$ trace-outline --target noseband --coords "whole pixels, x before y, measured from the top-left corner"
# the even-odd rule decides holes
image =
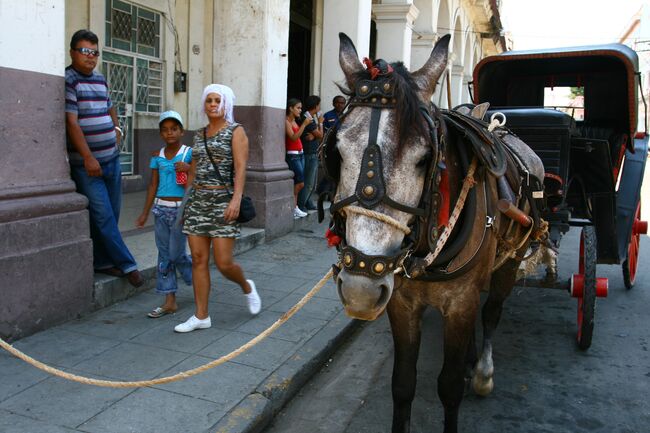
[[[386,109],[397,110],[394,94],[395,83],[390,70],[373,80],[358,80],[355,86],[355,93],[351,98],[342,117],[341,122],[354,107],[371,107],[368,142],[364,151],[361,166],[354,193],[348,197],[332,203],[330,210],[331,215],[355,213],[373,218],[395,227],[408,235],[413,230],[391,217],[374,210],[381,203],[403,212],[424,218],[427,214],[425,207],[411,207],[395,201],[387,193],[383,173],[381,150],[377,141],[381,111]],[[367,255],[355,248],[346,244],[343,230],[339,227],[340,235],[343,240],[340,249],[341,264],[347,272],[375,279],[396,271],[412,252],[414,243],[412,239],[407,246],[391,256]],[[428,107],[421,105],[420,111],[428,125],[432,143],[437,144],[437,131],[436,124],[432,119]],[[434,156],[429,162],[427,173],[438,164],[436,160],[440,153],[435,149]],[[326,136],[324,145],[329,141]],[[328,158],[325,150],[324,159]],[[384,61],[378,60],[376,64]]]

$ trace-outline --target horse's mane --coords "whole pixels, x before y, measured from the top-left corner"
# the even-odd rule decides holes
[[[393,68],[392,77],[394,80],[394,96],[396,100],[396,125],[398,144],[398,153],[400,152],[403,145],[410,139],[416,136],[421,136],[428,137],[428,133],[420,111],[420,103],[417,92],[419,88],[417,84],[407,69],[402,62],[395,62],[390,64]],[[354,74],[353,79],[355,82],[360,79],[371,79],[370,73],[365,69]],[[340,85],[338,85],[339,89],[348,96],[354,95],[354,91]]]

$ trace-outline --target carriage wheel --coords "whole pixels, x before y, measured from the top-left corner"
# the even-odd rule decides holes
[[[596,295],[596,269],[597,249],[595,229],[594,226],[586,226],[582,228],[580,243],[579,271],[584,277],[582,296],[578,298],[577,321],[577,342],[580,349],[585,350],[590,347],[593,333]]]
[[[647,222],[641,220],[641,209],[639,201],[635,214],[632,227],[630,241],[628,245],[628,254],[626,260],[623,262],[622,267],[624,283],[626,288],[631,289],[634,285],[636,277],[638,258],[640,243],[640,235],[647,233]]]

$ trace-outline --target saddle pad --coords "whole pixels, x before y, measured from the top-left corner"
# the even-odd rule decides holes
[[[442,117],[447,125],[452,128],[462,137],[466,138],[471,145],[475,154],[483,166],[495,177],[500,177],[505,173],[507,165],[505,150],[500,138],[488,130],[486,122],[453,111],[443,110]]]

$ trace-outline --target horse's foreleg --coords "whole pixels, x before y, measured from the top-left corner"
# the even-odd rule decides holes
[[[465,311],[445,314],[444,337],[444,361],[442,370],[438,378],[438,393],[444,407],[444,433],[457,433],[458,413],[464,392],[465,376],[465,362],[468,348],[474,328],[478,306],[478,298],[475,307],[466,306]]]
[[[490,284],[490,288],[488,297],[483,307],[482,312],[483,342],[481,355],[474,369],[474,373],[472,379],[472,386],[477,395],[486,396],[493,390],[494,384],[493,380],[494,368],[491,338],[499,323],[504,303],[511,291],[515,281],[516,273],[519,263],[511,260],[503,265],[500,269],[493,274]]]
[[[409,302],[405,300],[397,294],[392,298],[387,307],[394,341],[394,362],[392,380],[393,414],[392,433],[410,433],[410,425],[411,407],[415,392],[417,370],[416,365],[419,352],[421,333],[421,322],[424,306]]]

